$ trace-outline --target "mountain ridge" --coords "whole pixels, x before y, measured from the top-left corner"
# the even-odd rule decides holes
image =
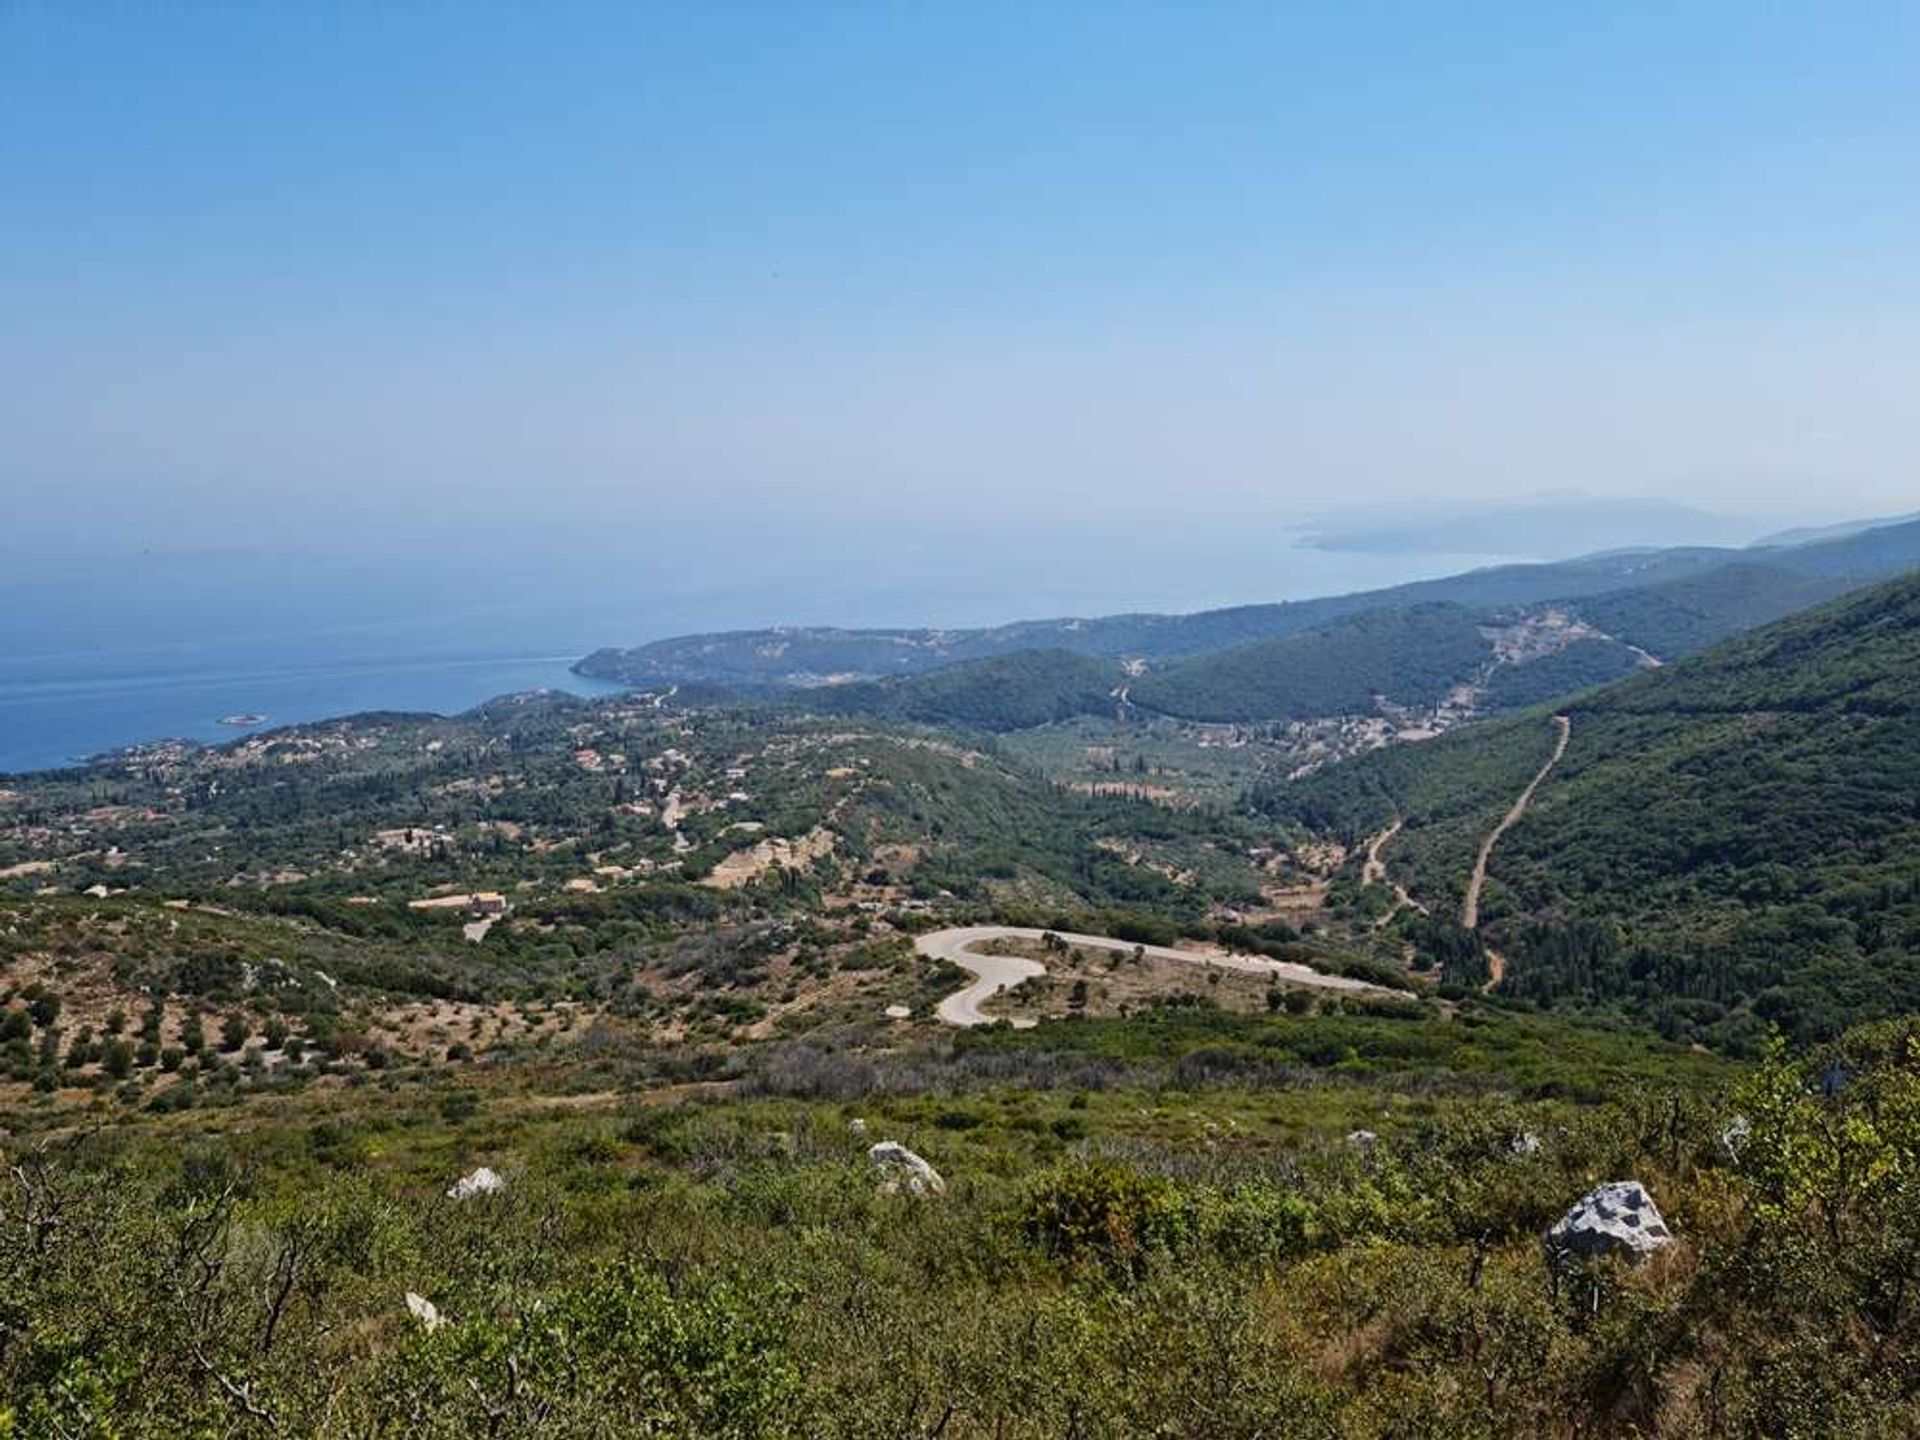
[[[632,648],[602,647],[574,664],[577,674],[639,687],[706,682],[761,689],[792,689],[918,673],[955,663],[1023,650],[1058,649],[1102,657],[1168,661],[1299,633],[1363,611],[1442,601],[1488,611],[1550,603],[1575,604],[1699,579],[1727,566],[1767,566],[1806,585],[1805,604],[1920,563],[1920,521],[1906,521],[1796,546],[1737,549],[1686,546],[1652,551],[1616,551],[1541,564],[1497,566],[1382,589],[1173,615],[1144,612],[1031,620],[968,629],[801,626],[674,636]],[[1710,616],[1692,623],[1694,645],[1722,637],[1727,625]],[[1797,607],[1789,595],[1786,609],[1758,615],[1762,621]]]

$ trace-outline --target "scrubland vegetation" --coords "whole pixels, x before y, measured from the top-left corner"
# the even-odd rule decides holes
[[[774,1097],[663,1103],[631,1092],[539,1101],[499,1072],[455,1080],[410,1070],[342,1090],[169,1120],[143,1131],[85,1129],[18,1148],[0,1209],[3,1434],[130,1434],[868,1436],[1666,1435],[1910,1434],[1920,1057],[1907,1030],[1882,1027],[1795,1063],[1777,1058],[1749,1073],[1623,1087],[1598,1104],[1523,1097],[1494,1066],[1474,1087],[1429,1064],[1384,1090],[1341,1063],[1274,1077],[1057,1087],[999,1084],[805,1101]],[[1625,1174],[1650,1186],[1679,1242],[1638,1270],[1615,1262],[1554,1274],[1537,1235],[1593,1182]],[[877,1135],[909,1142],[947,1177],[940,1198],[882,1194],[864,1150]],[[1091,1049],[1163,1055],[1162,1036],[1088,1022]],[[481,1160],[506,1176],[504,1193],[455,1203],[440,1190]]]

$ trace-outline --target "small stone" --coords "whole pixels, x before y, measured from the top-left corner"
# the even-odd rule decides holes
[[[886,1007],[884,1012],[887,1018],[897,1020],[904,1020],[911,1017],[912,1012],[910,1007],[898,1004],[894,1004]]]
[[[945,1194],[945,1181],[928,1162],[906,1147],[896,1142],[882,1140],[869,1149],[869,1159],[883,1174],[882,1193],[921,1196],[939,1196]]]
[[[1358,1129],[1346,1135],[1346,1143],[1353,1148],[1364,1150],[1371,1150],[1378,1142],[1378,1137],[1375,1132],[1365,1129]]]
[[[1518,1157],[1529,1157],[1538,1153],[1541,1143],[1539,1137],[1531,1132],[1522,1132],[1511,1139],[1509,1146],[1511,1153]]]
[[[409,1291],[405,1293],[405,1303],[408,1310],[417,1321],[429,1332],[436,1331],[444,1326],[447,1322],[433,1303],[415,1292]]]
[[[448,1198],[457,1201],[464,1201],[483,1196],[503,1192],[507,1186],[505,1180],[489,1167],[482,1166],[461,1178],[445,1192]]]

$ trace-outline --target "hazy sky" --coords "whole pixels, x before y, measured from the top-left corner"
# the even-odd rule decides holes
[[[1157,543],[1191,515],[1234,537],[1337,506],[1582,488],[1797,519],[1914,508],[1920,495],[1920,6],[1832,4],[943,4],[67,4],[0,1],[0,548],[48,557],[81,547],[266,545],[361,553],[420,543],[669,550],[739,518],[747,549],[806,541],[808,524],[867,541],[934,524],[966,537],[1085,519]]]

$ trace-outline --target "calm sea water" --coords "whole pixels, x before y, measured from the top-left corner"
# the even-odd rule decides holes
[[[1284,537],[1211,547],[1203,565],[1119,539],[955,547],[932,533],[822,559],[816,540],[804,552],[761,542],[747,561],[736,543],[571,557],[409,556],[402,562],[321,563],[308,557],[245,555],[166,556],[56,565],[39,556],[0,570],[0,774],[56,767],[114,748],[169,737],[221,742],[245,733],[219,723],[224,716],[257,713],[275,727],[373,710],[458,713],[500,694],[544,687],[591,695],[610,688],[568,673],[570,663],[593,649],[697,631],[778,624],[977,625],[1026,618],[1139,610],[1176,611],[1331,593],[1456,572],[1502,556],[1338,556],[1290,547]]]
[[[0,683],[0,772],[57,767],[105,750],[155,738],[174,737],[213,742],[232,740],[246,731],[220,723],[221,717],[258,713],[266,728],[376,709],[457,713],[495,695],[540,688],[558,688],[585,695],[613,690],[567,672],[575,656],[507,656],[477,659],[397,659],[379,662],[286,666],[283,656],[262,656],[258,668],[161,676],[128,675]]]

